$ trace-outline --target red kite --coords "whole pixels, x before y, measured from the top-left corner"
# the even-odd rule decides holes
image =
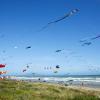
[[[6,74],[8,72],[6,71],[0,71],[0,76],[2,74]]]
[[[0,64],[0,68],[2,68],[6,66],[5,64]]]

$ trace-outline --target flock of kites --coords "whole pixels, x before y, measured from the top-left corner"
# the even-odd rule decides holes
[[[46,24],[48,25],[46,25],[39,30],[40,31],[42,31],[47,28],[51,25],[59,22],[67,18],[72,16],[80,11],[79,9],[74,9],[72,10],[68,13],[67,13],[63,16],[56,20],[52,21],[48,23]],[[82,47],[83,46],[88,45],[88,46],[92,44],[93,41],[99,38],[100,38],[100,35],[98,35],[87,39],[83,39],[79,41]],[[64,49],[60,49],[58,50],[54,51],[57,53],[58,53],[62,52]],[[44,67],[45,70],[52,70],[52,67]],[[56,69],[60,69],[60,65],[56,65],[55,68]],[[54,73],[58,73],[58,70],[54,70]],[[25,49],[27,49],[31,48],[31,46],[29,46]],[[23,72],[27,71],[27,69],[24,69]]]
[[[65,19],[74,15],[80,11],[79,9],[75,9],[71,10],[71,11],[60,18],[56,20],[52,21],[48,23],[47,22],[47,26],[46,24],[44,27],[42,27],[40,31],[42,31],[51,25],[59,22]],[[88,46],[92,44],[93,41],[99,38],[100,38],[100,35],[98,35],[87,39],[83,39],[79,41],[81,45],[81,46],[85,46],[88,45]],[[56,65],[55,68],[57,70],[54,70],[54,73],[58,73],[58,69],[60,69],[60,65]],[[22,72],[26,72],[30,67],[31,66],[27,65],[26,66],[22,71]],[[45,70],[52,70],[52,67],[44,67]],[[64,49],[61,50],[61,49],[57,50],[54,52],[58,53],[62,52]],[[0,71],[0,75],[8,73],[5,71]],[[6,66],[2,64],[1,65],[0,63],[0,68],[2,68]],[[28,46],[24,49],[31,49],[31,46]],[[17,47],[18,46],[14,47],[17,48]],[[5,52],[5,51],[4,50],[4,52]],[[35,73],[34,72],[34,74],[35,74]]]

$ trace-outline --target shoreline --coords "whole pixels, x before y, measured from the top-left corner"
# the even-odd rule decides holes
[[[70,78],[63,78],[49,77],[11,77],[7,79],[21,81],[31,82],[35,83],[33,82],[47,83],[53,84],[57,84],[65,86],[78,87],[83,87],[90,88],[95,90],[97,90],[95,89],[100,90],[100,82],[99,81],[95,81],[96,80],[92,81],[94,80],[90,80],[87,78],[86,77],[84,81],[84,78],[75,78],[77,79],[73,78],[68,77]],[[100,78],[98,79],[99,80]]]
[[[83,90],[84,91],[85,90],[85,91],[94,91],[94,92],[99,92],[100,93],[100,87],[97,87],[95,83],[95,86],[94,85],[93,86],[91,84],[88,84],[87,86],[86,82],[84,82],[84,84],[82,85],[81,83],[83,83],[83,82],[77,82],[81,84],[73,84],[73,83],[68,83],[68,82],[67,83],[64,83],[64,82],[46,82],[46,81],[37,80],[37,81],[35,80],[34,82],[33,80],[17,80],[17,79],[15,81],[26,82],[26,83],[31,83],[34,84],[35,83],[36,84],[36,83],[42,83],[42,84],[50,84],[50,85],[54,85],[54,86],[61,86],[67,88],[75,89],[75,90]],[[9,79],[9,80],[13,80],[13,79]],[[96,88],[95,88],[96,87]]]

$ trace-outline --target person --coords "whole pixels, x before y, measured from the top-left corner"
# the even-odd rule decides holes
[[[82,81],[82,86],[84,86],[84,83]]]

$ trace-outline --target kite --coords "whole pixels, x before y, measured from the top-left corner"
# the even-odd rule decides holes
[[[26,49],[30,49],[31,47],[32,46],[27,46]]]
[[[88,40],[81,40],[79,41],[83,44],[80,46],[83,46],[88,45],[88,46],[92,44],[92,42]]]
[[[25,67],[29,68],[29,65],[28,65]]]
[[[74,52],[70,50],[59,49],[55,51],[57,53],[60,53],[60,52],[64,54],[66,54],[66,53],[70,55],[72,55],[75,54],[76,52]],[[63,51],[63,52],[62,52]]]
[[[49,70],[53,68],[50,67],[44,67],[45,70]]]
[[[23,72],[27,71],[28,70],[24,69]]]
[[[54,71],[54,73],[58,73],[58,71]]]
[[[80,40],[81,43],[83,43],[82,46],[87,45],[91,45],[92,44],[91,40],[92,41],[96,39],[100,38],[100,35],[97,35],[97,36],[83,40]]]
[[[90,39],[92,40],[96,40],[94,39],[100,38],[100,35],[97,36]]]
[[[6,66],[5,64],[0,64],[0,68],[2,68]]]
[[[63,51],[61,50],[57,50],[54,52],[58,52],[56,53]]]
[[[60,68],[59,65],[56,65],[56,68],[59,69]]]
[[[66,18],[71,16],[80,11],[78,10],[80,9],[74,9],[72,10],[68,13],[66,14],[62,17],[56,20],[52,21],[48,23],[47,24],[47,25],[43,27],[40,31],[45,29],[46,28],[50,25],[58,22],[62,20],[66,19]]]
[[[93,44],[90,42],[86,42],[82,44],[82,46],[89,45]]]

